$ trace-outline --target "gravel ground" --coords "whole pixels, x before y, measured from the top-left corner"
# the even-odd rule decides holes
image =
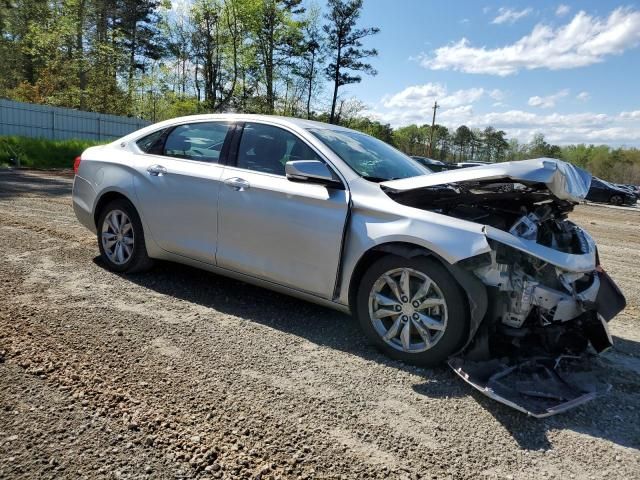
[[[526,479],[531,478],[640,479],[640,289],[636,278],[640,260],[640,218],[638,212],[581,205],[572,217],[597,237],[603,263],[628,296],[628,309],[611,323],[616,349],[604,355],[601,367],[613,385],[612,393],[565,414],[537,421],[479,395],[446,368],[418,369],[388,360],[366,345],[354,322],[345,315],[215,275],[173,264],[161,263],[150,273],[127,277],[110,273],[100,264],[95,237],[77,223],[70,206],[71,178],[45,173],[0,171],[0,478],[385,478]]]

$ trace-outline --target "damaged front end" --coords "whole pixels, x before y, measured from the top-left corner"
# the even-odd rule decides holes
[[[387,185],[387,193],[398,202],[460,219],[483,224],[490,252],[461,261],[454,267],[480,280],[486,289],[487,307],[480,320],[473,323],[469,340],[461,352],[450,359],[449,364],[460,377],[486,395],[535,417],[545,417],[584,403],[610,387],[599,383],[589,374],[595,355],[613,346],[606,323],[625,307],[624,296],[599,264],[596,246],[590,236],[566,217],[589,187],[587,173],[563,162],[542,159],[528,162],[515,162],[517,174],[510,174],[508,164],[502,165],[497,173],[478,168],[478,175],[462,179],[453,177],[458,183],[439,184],[431,178],[429,184],[416,188],[394,189]]]
[[[552,264],[540,258],[497,242],[491,242],[493,249],[485,258],[475,260],[475,265],[465,262],[474,274],[485,284],[489,298],[489,307],[482,322],[467,347],[449,361],[450,366],[466,381],[488,396],[536,417],[552,415],[583,403],[608,390],[608,385],[599,383],[588,375],[594,354],[603,352],[613,345],[606,323],[625,307],[625,299],[609,277],[598,265],[588,271],[576,271]],[[590,241],[578,242],[584,249],[595,248]],[[586,234],[573,225],[575,237]],[[586,251],[567,256],[590,254]]]

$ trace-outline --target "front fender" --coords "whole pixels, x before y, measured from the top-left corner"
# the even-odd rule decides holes
[[[369,212],[353,209],[344,246],[342,269],[340,276],[340,289],[338,302],[349,305],[349,295],[358,263],[372,250],[386,245],[402,243],[415,246],[433,253],[439,258],[447,268],[464,259],[489,252],[491,249],[481,225],[457,220],[439,215],[438,222],[432,222],[417,218],[373,214]],[[430,212],[417,211],[426,216],[438,215]]]

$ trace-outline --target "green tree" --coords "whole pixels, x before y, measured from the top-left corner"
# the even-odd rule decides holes
[[[394,144],[404,152],[410,155],[426,156],[429,139],[428,132],[428,128],[426,125],[420,126],[413,124],[408,126],[395,129],[393,133]]]
[[[198,0],[192,5],[191,20],[193,24],[192,46],[192,58],[196,61],[195,76],[195,86],[198,92],[198,99],[200,99],[200,92],[204,90],[204,105],[207,110],[214,111],[222,110],[230,101],[235,92],[236,83],[238,79],[238,52],[240,40],[240,34],[237,17],[233,2],[222,3],[218,0]],[[202,71],[204,85],[202,89],[197,75]]]
[[[557,158],[561,158],[562,153],[560,147],[556,145],[552,145],[546,142],[544,135],[541,133],[537,133],[539,134],[535,134],[532,140],[529,145],[529,151],[531,158],[542,157]]]
[[[456,129],[455,134],[453,138],[453,143],[458,149],[459,161],[464,161],[467,157],[467,151],[473,139],[473,133],[466,125],[462,125]],[[455,151],[454,153],[454,161],[455,159]]]
[[[371,65],[362,60],[372,57],[377,56],[378,52],[374,49],[363,49],[362,39],[380,32],[378,27],[361,28],[355,28],[363,6],[363,0],[328,0],[328,6],[329,12],[325,15],[329,23],[324,25],[323,29],[327,37],[328,45],[332,58],[325,70],[327,78],[333,82],[333,90],[332,103],[329,121],[334,124],[339,87],[346,85],[361,82],[361,76],[351,72],[362,72],[372,75],[377,73]]]
[[[302,27],[303,23],[293,17],[305,13],[305,8],[301,6],[302,0],[262,0],[255,11],[253,18],[256,51],[266,91],[266,113],[274,113],[276,97],[275,84],[282,69],[291,67],[294,59],[301,50],[300,44],[302,40]]]
[[[144,71],[147,62],[157,60],[162,56],[164,46],[160,41],[157,12],[159,1],[155,0],[119,0],[120,12],[118,16],[118,24],[121,35],[122,49],[127,55],[127,98],[130,105],[132,105],[136,74],[140,71]]]
[[[318,90],[320,86],[318,79],[319,74],[325,59],[324,38],[322,34],[322,30],[319,24],[320,12],[317,7],[312,7],[309,11],[307,17],[304,22],[303,33],[304,37],[300,46],[301,50],[298,63],[293,67],[293,73],[302,79],[304,84],[306,99],[306,113],[307,119],[311,119],[311,104],[314,92]]]

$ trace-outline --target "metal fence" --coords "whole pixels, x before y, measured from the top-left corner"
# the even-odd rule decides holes
[[[11,135],[52,139],[86,139],[100,141],[112,140],[123,136],[152,123],[141,119],[88,112],[65,108],[47,106],[0,99],[0,135]]]

